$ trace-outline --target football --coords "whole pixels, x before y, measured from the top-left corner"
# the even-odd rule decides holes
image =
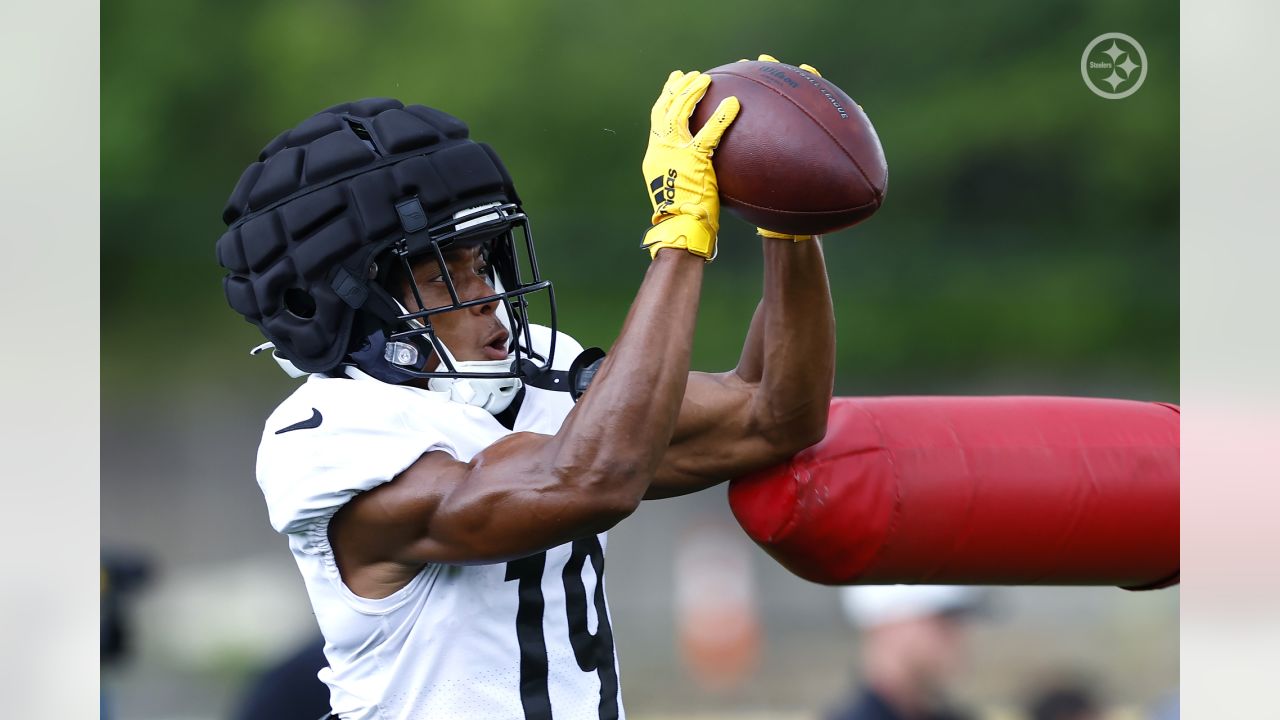
[[[861,107],[831,81],[793,66],[776,62],[749,61],[726,64],[706,72],[713,79],[689,123],[694,133],[703,126],[722,99],[735,95],[742,105],[738,116],[727,130],[713,156],[722,204],[750,223],[769,230],[793,234],[821,234],[848,227],[868,218],[881,206],[887,186],[887,165],[877,133]]]

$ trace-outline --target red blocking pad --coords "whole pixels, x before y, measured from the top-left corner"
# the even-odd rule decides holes
[[[826,439],[783,464],[730,482],[727,496],[734,515],[748,535],[788,570],[806,579],[826,584],[1114,585],[1130,589],[1151,589],[1179,582],[1179,408],[1169,404],[1106,399],[1046,397],[887,397],[883,398],[833,398]]]

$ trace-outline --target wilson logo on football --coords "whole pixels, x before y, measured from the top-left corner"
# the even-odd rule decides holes
[[[675,197],[675,183],[677,176],[677,172],[674,168],[669,170],[665,177],[661,176],[654,178],[650,183],[650,187],[653,192],[653,197],[656,209],[660,211],[673,204]]]

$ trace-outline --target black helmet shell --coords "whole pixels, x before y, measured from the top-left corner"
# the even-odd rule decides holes
[[[306,372],[325,372],[338,366],[349,351],[356,309],[342,300],[332,287],[335,274],[341,266],[360,277],[376,257],[404,234],[395,204],[417,196],[431,224],[451,218],[458,211],[488,203],[520,203],[509,174],[491,147],[470,140],[465,123],[439,110],[380,97],[329,107],[273,139],[241,176],[222,213],[229,229],[216,241],[217,262],[228,271],[223,285],[229,305],[260,329],[282,355]]]

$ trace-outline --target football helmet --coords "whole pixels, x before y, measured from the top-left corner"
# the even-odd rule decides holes
[[[217,260],[227,271],[223,284],[228,303],[266,336],[283,367],[302,373],[331,373],[348,363],[379,379],[395,383],[426,377],[432,389],[449,391],[452,398],[500,413],[525,380],[542,387],[554,357],[557,318],[552,284],[540,276],[529,223],[508,172],[491,147],[471,140],[465,123],[437,109],[377,97],[327,108],[271,141],[242,174],[222,213],[228,228],[216,243]],[[458,361],[431,325],[433,316],[491,302],[510,335],[507,360]],[[445,251],[462,245],[479,247],[486,258],[492,295],[460,297],[445,261]],[[424,256],[437,260],[452,303],[427,308],[408,268]],[[534,351],[528,316],[529,300],[536,294],[547,301],[552,341],[544,356]],[[407,276],[416,306],[405,307],[393,282]]]

